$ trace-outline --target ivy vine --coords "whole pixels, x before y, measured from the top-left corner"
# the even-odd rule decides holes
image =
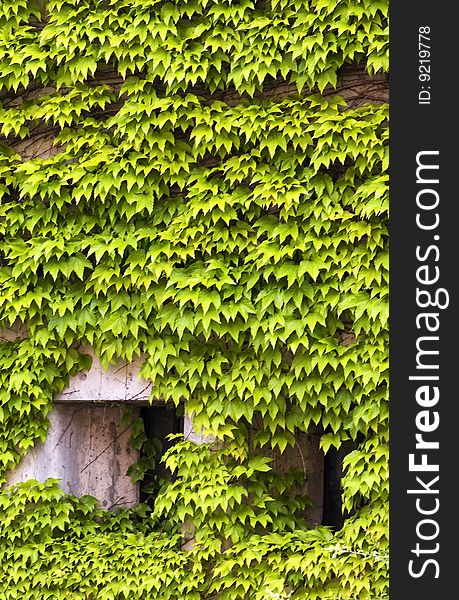
[[[387,598],[388,257],[387,104],[364,94],[387,72],[387,1],[375,0],[1,0],[0,5],[0,477],[0,598],[108,600],[121,599],[377,600]],[[162,484],[152,508],[144,506],[112,513],[101,510],[93,498],[64,495],[56,480],[24,482],[9,489],[5,476],[38,440],[44,440],[53,396],[65,388],[68,377],[91,366],[80,347],[89,343],[105,365],[142,356],[142,376],[153,383],[151,400],[184,403],[196,423],[220,441],[214,446],[179,440],[163,459],[176,476]],[[279,475],[257,448],[268,445],[282,452],[313,425],[322,427],[321,448],[326,452],[352,438],[359,446],[346,457],[342,506],[352,513],[339,532],[323,526],[311,529],[305,518],[306,499],[291,494],[295,475]],[[351,66],[359,69],[360,102],[351,99],[340,83]],[[255,420],[259,425],[253,440],[248,428]]]

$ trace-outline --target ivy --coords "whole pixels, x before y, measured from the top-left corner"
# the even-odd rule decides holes
[[[155,486],[155,505],[110,513],[101,510],[94,499],[63,495],[56,481],[23,483],[0,491],[1,597],[103,599],[126,598],[372,600],[387,598],[388,245],[387,104],[364,96],[362,102],[352,102],[340,82],[349,68],[359,68],[361,86],[371,87],[387,69],[387,1],[374,0],[113,0],[3,0],[0,6],[0,366],[0,482],[38,440],[44,440],[53,396],[64,389],[70,376],[91,366],[80,348],[89,343],[105,365],[142,356],[141,375],[152,382],[151,400],[186,404],[197,429],[204,428],[216,441],[198,446],[182,439],[163,457],[175,478]],[[304,474],[278,474],[264,455],[267,448],[283,452],[314,425],[320,427],[323,452],[352,438],[357,448],[346,457],[342,504],[349,515],[341,531],[309,527],[304,515],[308,500],[291,492]],[[154,446],[129,473],[138,481],[156,459]],[[131,442],[137,447],[146,443],[139,424]]]

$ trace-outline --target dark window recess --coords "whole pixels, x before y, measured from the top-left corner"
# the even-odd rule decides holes
[[[347,454],[356,449],[357,443],[353,441],[348,441],[343,443],[339,449],[331,448],[324,457],[324,500],[323,525],[330,526],[337,530],[341,529],[344,522],[344,518],[350,516],[347,512],[343,514],[341,498],[341,480],[343,476],[343,460]]]
[[[162,480],[167,479],[172,479],[172,475],[161,461],[161,458],[167,450],[173,446],[176,441],[167,439],[168,434],[183,433],[183,410],[181,406],[180,407],[161,405],[155,406],[141,407],[141,417],[144,423],[145,434],[148,439],[144,445],[145,449],[142,453],[144,457],[146,452],[155,457],[149,460],[151,467],[147,469],[140,487],[140,501],[148,503],[152,502]]]

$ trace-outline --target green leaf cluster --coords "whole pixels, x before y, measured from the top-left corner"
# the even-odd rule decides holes
[[[23,483],[0,491],[0,597],[42,599],[279,599],[374,600],[387,598],[388,245],[387,106],[380,102],[349,103],[334,92],[347,68],[359,65],[363,85],[371,86],[387,69],[387,2],[380,0],[1,0],[0,19],[0,482],[34,444],[45,437],[53,396],[63,390],[70,376],[91,366],[80,347],[89,343],[104,364],[142,357],[141,375],[152,382],[151,400],[186,404],[198,431],[202,427],[217,440],[212,446],[181,440],[164,457],[175,476],[160,487],[153,507],[108,513],[98,508],[94,499],[63,495],[56,481]],[[352,438],[358,447],[344,460],[343,505],[352,514],[338,533],[324,527],[309,529],[304,511],[309,501],[295,494],[296,474],[277,474],[265,456],[267,447],[282,453],[312,427],[319,427],[323,452]],[[138,481],[157,458],[153,447],[130,472]],[[148,443],[138,423],[131,441],[137,448]]]

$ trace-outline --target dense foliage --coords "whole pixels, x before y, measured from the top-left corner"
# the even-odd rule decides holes
[[[163,484],[152,510],[144,506],[114,514],[98,509],[94,500],[63,495],[56,481],[24,483],[0,492],[0,598],[145,599],[386,599],[387,595],[387,105],[367,102],[355,107],[332,93],[344,65],[359,64],[365,81],[387,68],[387,4],[385,0],[52,0],[0,0],[0,328],[26,326],[26,335],[4,336],[0,346],[0,465],[2,479],[38,439],[44,439],[53,396],[64,388],[70,375],[90,366],[80,346],[89,342],[104,363],[143,356],[142,376],[154,383],[151,399],[186,403],[196,422],[222,441],[214,448],[180,440],[165,457],[176,479]],[[290,496],[291,476],[280,477],[249,443],[248,424],[258,422],[255,445],[269,445],[282,451],[313,424],[322,428],[322,450],[358,439],[358,448],[347,456],[343,492],[344,508],[355,511],[338,533],[324,527],[307,529],[303,499]],[[196,540],[191,551],[181,547],[187,526]]]

